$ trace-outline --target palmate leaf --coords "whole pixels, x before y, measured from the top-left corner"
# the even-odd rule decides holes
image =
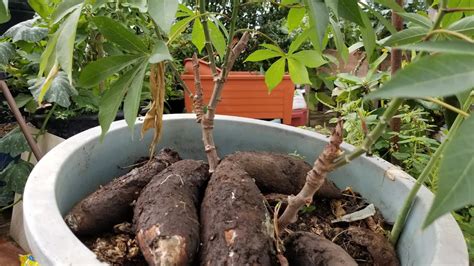
[[[8,165],[0,174],[0,178],[5,184],[5,188],[10,190],[16,193],[22,194],[28,177],[33,167],[31,163],[21,160],[17,162],[13,162]]]
[[[383,44],[383,45],[388,46],[397,46],[401,45],[408,44],[420,41],[428,32],[430,30],[424,27],[412,27],[414,28],[409,28],[396,33],[389,37]]]
[[[308,71],[303,63],[293,58],[288,58],[288,67],[291,80],[296,84],[311,84],[311,82],[309,79]]]
[[[304,7],[292,7],[294,8],[290,8],[288,15],[287,22],[289,31],[293,31],[295,29],[300,25],[302,20],[305,15],[305,11],[306,12]]]
[[[370,62],[374,51],[376,46],[376,35],[371,23],[371,22],[367,15],[363,12],[361,12],[361,16],[364,24],[364,27],[360,27],[361,34],[364,46],[364,48],[367,54],[367,60]]]
[[[414,98],[434,96],[443,96],[454,95],[461,92],[469,90],[474,87],[474,55],[469,55],[440,54],[436,55],[427,56],[411,64],[396,73],[390,81],[376,91],[366,97],[370,99],[377,98],[390,98],[395,97]]]
[[[474,35],[474,16],[468,16],[450,25],[447,29],[453,31],[454,31],[470,36]]]
[[[43,99],[50,103],[55,102],[59,105],[66,108],[70,106],[71,102],[70,97],[78,94],[77,90],[72,86],[68,80],[67,76],[65,72],[60,71],[52,81],[50,86]],[[45,78],[33,79],[28,81],[30,87],[28,88],[32,94],[36,101],[39,101],[41,91]]]
[[[88,64],[82,71],[79,80],[78,87],[89,88],[98,85],[99,83],[115,73],[132,64],[144,57],[136,53],[129,55],[118,55],[102,58],[94,62]]]
[[[123,48],[127,50],[136,52],[145,53],[149,51],[141,39],[128,29],[124,26],[116,21],[108,17],[102,16],[94,17],[93,20],[94,24],[98,27],[99,31],[104,35],[106,39],[112,42],[117,44]]]
[[[211,21],[209,21],[208,24],[208,29],[209,27],[211,41],[217,52],[221,57],[224,57],[226,49],[227,44],[223,34],[221,31],[218,26]]]
[[[24,136],[19,128],[15,128],[0,139],[0,153],[3,153],[8,154],[13,157],[15,157],[26,151],[30,151],[30,149],[26,140]]]
[[[32,9],[44,19],[45,19],[51,14],[52,10],[53,9],[48,0],[28,0],[28,3]]]
[[[195,19],[194,22],[192,30],[192,35],[191,40],[192,42],[198,50],[198,51],[200,54],[205,45],[205,35],[202,23],[201,22],[199,19]]]
[[[314,50],[303,50],[288,56],[291,58],[295,59],[303,64],[307,67],[314,68],[316,68],[328,62],[323,57],[320,53]]]
[[[139,109],[140,102],[140,98],[142,91],[145,74],[146,69],[148,64],[145,62],[138,68],[140,69],[134,77],[130,84],[130,88],[128,89],[127,94],[124,101],[124,113],[125,119],[128,125],[131,130],[133,136],[135,122]]]
[[[99,120],[102,130],[102,134],[101,138],[103,138],[109,129],[111,124],[114,120],[121,105],[125,95],[133,82],[135,77],[139,72],[141,68],[139,66],[146,63],[145,61],[139,63],[130,69],[126,72],[110,86],[110,88],[105,92],[100,101],[99,110]]]
[[[167,46],[165,42],[161,40],[158,40],[155,45],[154,49],[148,61],[149,63],[153,64],[161,62],[167,60],[172,60],[172,57]]]
[[[441,40],[439,41],[421,42],[419,43],[404,45],[396,48],[403,49],[421,51],[438,53],[461,54],[470,55],[474,55],[474,43],[470,43],[465,41],[455,40]]]
[[[431,208],[424,223],[425,228],[439,217],[444,214],[470,204],[474,204],[474,116],[471,115],[460,127],[444,151],[440,164],[438,190],[436,194]]]
[[[285,72],[286,58],[282,57],[272,64],[266,72],[265,75],[265,82],[268,88],[269,92],[271,92],[282,80]]]
[[[157,25],[167,34],[169,33],[175,17],[178,7],[179,1],[175,0],[148,0],[148,12]]]
[[[406,13],[402,12],[404,13],[398,13],[398,15],[405,19],[407,21],[411,22],[416,25],[419,26],[427,28],[431,28],[433,24],[433,22],[428,18],[419,14],[415,13]]]
[[[349,0],[326,0],[326,5],[333,10],[337,17],[343,18],[353,22],[359,25],[360,26],[365,27],[363,20],[361,16],[361,12],[359,7],[357,3],[357,1]]]
[[[304,2],[306,7],[309,18],[310,26],[311,26],[310,37],[314,47],[321,52],[323,49],[323,40],[326,35],[326,31],[329,23],[329,12],[324,1],[320,0],[305,0]]]
[[[54,24],[58,23],[60,20],[77,8],[82,4],[84,3],[84,0],[64,0],[66,1],[61,1],[52,14],[51,18]]]
[[[69,15],[61,26],[56,45],[56,59],[60,67],[64,70],[67,75],[70,84],[72,84],[72,68],[73,58],[74,44],[76,37],[76,32],[77,26],[81,13],[82,9],[82,5],[80,5]]]
[[[283,55],[282,54],[273,50],[263,49],[262,49],[254,52],[247,57],[244,62],[250,61],[251,62],[256,62],[265,60],[277,57],[281,57]]]
[[[2,37],[7,37],[11,38],[13,42],[21,41],[32,42],[38,42],[46,37],[48,33],[48,29],[40,27],[33,26],[37,19],[31,19],[26,21],[19,23],[13,26],[4,33]]]

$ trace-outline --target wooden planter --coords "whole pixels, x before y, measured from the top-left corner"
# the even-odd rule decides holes
[[[222,100],[219,104],[216,111],[219,114],[261,119],[273,119],[277,118],[282,119],[284,124],[290,125],[292,117],[292,109],[294,90],[294,85],[290,79],[289,75],[285,75],[282,82],[269,94],[264,80],[264,76],[258,73],[248,72],[230,72],[226,83],[222,93]],[[209,102],[212,92],[214,84],[210,69],[207,62],[200,60],[200,73],[205,105]],[[182,77],[184,81],[194,94],[195,88],[193,71],[191,59],[185,59],[185,71]],[[192,112],[192,102],[189,97],[185,97],[185,105],[187,112]]]

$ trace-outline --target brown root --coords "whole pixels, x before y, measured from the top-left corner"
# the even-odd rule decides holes
[[[401,265],[400,264],[394,248],[387,238],[380,234],[375,233],[369,229],[358,227],[350,226],[347,233],[351,236],[352,241],[359,245],[366,247],[371,256],[373,260],[374,265],[395,266]]]
[[[198,209],[204,188],[209,178],[208,165],[201,161],[189,160],[182,160],[172,165],[155,177],[143,190],[138,198],[134,212],[134,224],[137,234],[138,243],[143,254],[149,265],[190,265],[193,261],[199,248],[199,224]]]
[[[170,149],[163,149],[145,165],[134,169],[128,173],[111,181],[94,192],[76,204],[70,212],[66,215],[65,220],[72,231],[76,234],[82,235],[98,233],[111,228],[119,221],[129,220],[132,215],[133,210],[131,203],[138,198],[140,192],[150,181],[154,176],[173,163],[180,160],[178,153]]]
[[[290,195],[292,194],[296,195],[303,187],[306,181],[306,174],[313,168],[307,162],[294,156],[275,153],[263,152],[236,152],[226,157],[225,160],[230,161],[240,165],[255,181],[259,189],[264,193],[274,193]],[[342,193],[331,181],[326,179],[321,188],[314,194],[318,197],[331,198],[342,198]]]
[[[357,265],[356,261],[343,249],[339,246],[324,238],[307,232],[296,232],[289,236],[285,243],[286,251],[285,255],[291,265],[307,266],[320,265],[342,266],[342,265],[346,266]]]
[[[208,185],[201,207],[201,238],[202,242],[201,257],[201,265],[272,265],[275,252],[273,245],[273,226],[270,215],[265,208],[263,197],[252,178],[240,166],[231,161],[224,160],[219,164]]]

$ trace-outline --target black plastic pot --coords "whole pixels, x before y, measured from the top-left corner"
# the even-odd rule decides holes
[[[66,139],[81,132],[99,125],[98,117],[97,114],[91,114],[89,115],[82,115],[77,117],[69,118],[66,120],[51,118],[48,122],[46,128],[49,133],[53,134]],[[28,120],[36,127],[40,129],[46,116],[45,114],[35,114]],[[120,120],[124,118],[123,113],[119,112],[115,120]]]
[[[166,104],[169,109],[169,113],[173,114],[176,113],[184,113],[185,103],[183,98],[179,99],[170,99],[166,101]]]

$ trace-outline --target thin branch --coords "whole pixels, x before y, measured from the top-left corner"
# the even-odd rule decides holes
[[[216,79],[218,74],[214,55],[214,50],[212,44],[212,42],[210,36],[210,32],[208,26],[208,20],[207,16],[202,16],[201,19],[201,23],[203,27],[205,38],[205,46],[209,59],[211,71],[213,78]],[[206,13],[206,9],[205,0],[200,0],[199,8],[200,10],[201,15],[202,14]]]
[[[213,134],[215,111],[221,95],[224,85],[227,79],[228,74],[234,63],[236,58],[242,51],[246,46],[249,39],[249,35],[246,31],[235,47],[231,51],[226,54],[232,54],[228,56],[229,60],[222,70],[217,80],[214,84],[213,93],[211,97],[210,103],[208,104],[207,111],[203,118],[201,122],[202,128],[203,137],[203,141],[205,146],[205,151],[207,155],[209,166],[209,171],[212,173],[217,166],[218,162],[218,157],[213,137]]]
[[[428,40],[429,39],[433,36],[439,34],[445,34],[450,35],[455,37],[466,41],[470,43],[474,43],[474,40],[463,34],[455,31],[452,31],[444,29],[437,29],[429,32],[424,38],[424,40]]]
[[[445,13],[462,12],[470,12],[474,11],[474,8],[444,8],[443,11]]]
[[[204,145],[209,165],[209,172],[213,173],[219,161],[213,137],[214,119],[216,108],[221,96],[222,91],[228,75],[237,57],[245,48],[249,39],[249,35],[246,31],[243,35],[236,46],[232,49],[232,42],[235,32],[236,21],[238,17],[239,6],[240,0],[233,0],[231,23],[230,27],[229,36],[226,53],[225,52],[222,68],[222,70],[215,81],[212,95],[206,113],[203,117],[201,124]],[[215,55],[209,54],[210,59]],[[201,0],[201,3],[205,1]]]
[[[201,123],[204,112],[203,96],[203,92],[202,88],[200,75],[199,70],[199,63],[196,52],[194,53],[192,58],[194,75],[195,89],[195,94],[193,98],[193,106],[194,112],[196,115],[196,121],[197,123]]]
[[[432,102],[439,105],[456,113],[465,117],[469,117],[469,114],[466,112],[460,109],[445,102],[433,97],[426,97],[425,100]]]

